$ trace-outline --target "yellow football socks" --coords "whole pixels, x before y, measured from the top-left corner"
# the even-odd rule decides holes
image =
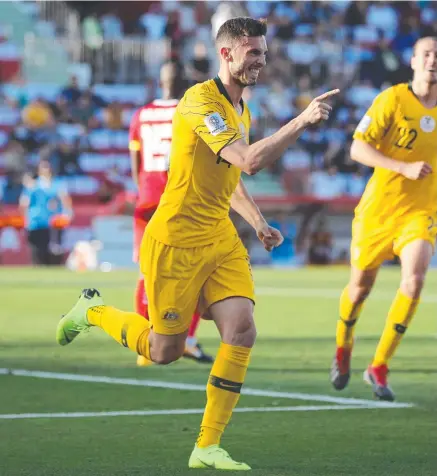
[[[233,411],[239,399],[241,388],[244,381],[250,358],[251,349],[244,347],[239,347],[221,343],[218,353],[211,371],[207,387],[207,403],[201,426],[200,434],[197,440],[197,446],[201,448],[220,443],[220,439],[223,432],[231,417]]]
[[[346,286],[343,291],[340,298],[340,307],[339,305],[340,318],[337,322],[336,337],[336,343],[337,347],[348,348],[352,348],[355,325],[360,313],[364,302],[353,304],[349,296],[348,286]]]
[[[125,312],[110,306],[103,305],[90,308],[87,312],[87,319],[90,324],[101,328],[123,346],[128,348],[150,360],[150,347],[149,342],[150,324],[148,320],[138,314],[131,312]]]
[[[394,354],[405,332],[415,313],[419,300],[410,298],[398,290],[398,291],[389,311],[383,333],[377,347],[372,366],[378,366],[386,364]]]

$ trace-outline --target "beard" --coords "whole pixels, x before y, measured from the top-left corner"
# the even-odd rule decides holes
[[[426,71],[423,77],[426,83],[433,85],[437,84],[437,73],[435,72],[430,71]]]
[[[231,71],[232,77],[236,84],[243,88],[256,85],[258,77],[253,80],[251,80],[246,77],[244,64],[243,66],[238,67],[235,71]]]

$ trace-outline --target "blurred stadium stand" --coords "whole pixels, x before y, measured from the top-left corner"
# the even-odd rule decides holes
[[[96,211],[123,211],[134,190],[129,174],[128,125],[135,108],[160,95],[157,78],[160,65],[169,58],[181,61],[192,84],[214,75],[218,67],[212,38],[221,23],[232,16],[243,15],[268,18],[269,61],[256,87],[244,92],[254,120],[250,140],[257,140],[269,134],[298,114],[316,94],[339,87],[342,91],[329,122],[320,128],[306,131],[297,145],[288,151],[274,167],[244,181],[265,209],[274,212],[281,209],[306,213],[315,202],[333,214],[348,213],[362,192],[371,171],[351,162],[348,148],[354,128],[378,92],[385,87],[410,79],[409,60],[414,42],[420,36],[437,33],[437,10],[431,2],[358,2],[343,1],[323,2],[180,2],[176,1],[156,2],[23,2],[0,2],[0,184],[3,229],[14,217],[14,207],[20,194],[22,173],[33,169],[40,158],[49,158],[57,174],[64,177],[75,204],[88,219],[76,218],[77,233],[70,232],[70,246],[80,234],[77,221],[89,222]],[[335,225],[341,243],[346,243],[349,235],[346,226]],[[89,214],[89,205],[97,207]]]

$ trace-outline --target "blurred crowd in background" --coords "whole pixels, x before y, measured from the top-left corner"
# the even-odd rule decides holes
[[[314,97],[329,89],[340,88],[342,92],[333,103],[334,110],[329,121],[320,127],[307,130],[295,146],[289,149],[272,168],[246,179],[249,190],[257,199],[297,197],[322,202],[347,198],[353,203],[363,191],[372,170],[351,161],[349,154],[353,131],[376,95],[389,85],[410,80],[411,74],[409,64],[414,43],[422,35],[437,35],[437,9],[433,2],[335,1],[305,2],[267,1],[245,2],[188,1],[142,2],[22,2],[0,2],[0,205],[16,205],[29,179],[36,178],[39,162],[48,161],[55,176],[72,198],[74,206],[80,203],[110,204],[122,193],[136,194],[130,175],[130,161],[127,147],[129,122],[136,108],[160,96],[158,74],[161,63],[171,60],[179,63],[190,85],[214,76],[219,68],[213,37],[222,23],[233,16],[249,16],[268,19],[268,61],[256,87],[246,89],[244,95],[252,114],[251,142],[270,134],[302,111]],[[325,261],[333,244],[322,223],[313,234],[314,261]],[[295,254],[300,232],[285,221],[284,228]]]
[[[213,46],[213,35],[221,23],[231,16],[242,15],[268,18],[269,61],[256,87],[244,92],[253,118],[252,141],[268,135],[300,112],[314,96],[326,90],[339,87],[342,91],[329,122],[321,128],[306,131],[302,138],[268,173],[282,191],[328,199],[345,195],[355,197],[361,194],[370,171],[352,162],[349,157],[349,147],[353,130],[372,100],[383,87],[410,79],[409,61],[414,43],[419,36],[437,33],[437,10],[431,2],[264,2],[186,2],[168,1],[163,2],[138,2],[133,10],[126,7],[127,2],[68,2],[68,8],[77,11],[79,33],[85,45],[81,52],[91,69],[89,84],[82,86],[81,77],[72,76],[69,83],[39,96],[18,76],[1,89],[0,108],[3,126],[0,132],[1,166],[5,174],[2,196],[5,203],[16,203],[20,194],[22,173],[33,169],[40,159],[48,159],[57,175],[75,177],[96,171],[87,166],[93,153],[103,150],[112,157],[109,167],[104,169],[93,190],[103,202],[119,189],[131,187],[128,175],[127,130],[130,118],[135,108],[159,95],[157,71],[150,71],[145,64],[135,86],[125,86],[143,92],[133,100],[120,91],[121,71],[132,58],[126,57],[105,65],[111,70],[97,86],[95,66],[105,45],[129,38],[145,42],[168,41],[170,45],[164,55],[183,64],[191,84],[213,76],[218,68]],[[42,36],[64,37],[76,33],[48,18],[39,21]],[[32,16],[41,16],[43,2],[37,2]],[[105,85],[108,92],[114,86],[111,94],[98,94]],[[74,196],[74,180],[70,184]]]

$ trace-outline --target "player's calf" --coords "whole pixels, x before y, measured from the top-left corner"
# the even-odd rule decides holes
[[[351,281],[344,289],[340,297],[339,310],[340,314],[336,329],[336,352],[331,365],[330,379],[333,386],[336,390],[341,390],[346,387],[350,379],[350,365],[352,350],[354,339],[354,330],[364,302],[370,291],[374,280],[369,278],[369,275],[358,270],[353,271]]]

